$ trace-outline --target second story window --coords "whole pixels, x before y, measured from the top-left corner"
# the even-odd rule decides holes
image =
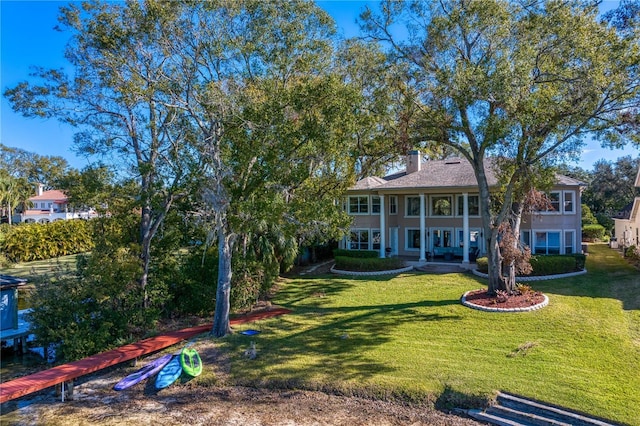
[[[468,195],[468,212],[469,216],[479,216],[479,195]],[[458,198],[458,216],[464,216],[464,199],[461,194]]]
[[[368,214],[369,210],[368,209],[368,196],[349,196],[348,209],[349,214]]]
[[[452,216],[453,212],[452,205],[452,196],[432,196],[431,198],[432,216]]]
[[[371,210],[372,214],[380,214],[380,197],[378,196],[371,196]]]
[[[557,212],[561,212],[560,203],[561,205],[561,193],[558,191],[551,191],[548,196],[551,207],[548,211]]]
[[[564,201],[563,212],[566,213],[575,213],[574,204],[574,192],[572,191],[565,191],[563,194],[563,203]]]
[[[397,200],[397,196],[389,196],[389,213],[390,215],[394,215],[397,214],[397,207],[398,209]]]
[[[406,216],[419,216],[420,214],[420,197],[419,197],[410,196],[406,197]]]

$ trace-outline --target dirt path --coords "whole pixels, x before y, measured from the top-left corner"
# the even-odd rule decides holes
[[[421,407],[412,407],[402,404],[328,395],[319,392],[270,390],[235,387],[209,388],[182,386],[174,386],[162,394],[148,395],[143,385],[119,394],[110,389],[115,382],[113,378],[94,379],[93,381],[76,387],[73,401],[61,403],[50,396],[38,396],[30,405],[3,416],[2,425],[147,425],[153,424],[172,425],[310,425],[448,425],[459,426],[480,424],[471,420]]]
[[[0,419],[0,425],[153,425],[258,425],[263,426],[298,425],[302,426],[343,425],[439,425],[468,426],[481,424],[475,421],[429,408],[412,406],[396,402],[377,401],[360,398],[331,395],[320,392],[297,390],[259,389],[225,385],[229,366],[221,353],[216,350],[215,343],[203,339],[197,344],[205,365],[214,366],[215,374],[220,382],[210,386],[188,381],[179,382],[159,392],[154,389],[153,381],[147,381],[121,392],[114,391],[113,386],[125,375],[132,371],[130,367],[121,365],[78,379],[73,391],[73,399],[62,403],[51,388],[31,396],[3,404]]]

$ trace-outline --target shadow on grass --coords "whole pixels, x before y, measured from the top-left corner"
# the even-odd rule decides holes
[[[567,296],[577,296],[595,298],[609,298],[621,300],[624,310],[640,310],[640,272],[625,261],[619,253],[604,244],[590,244],[588,250],[586,267],[587,274],[574,277],[545,281],[531,282],[532,287],[545,293]]]
[[[306,284],[284,289],[278,294],[279,302],[295,312],[278,319],[278,329],[272,332],[268,329],[259,335],[251,337],[235,335],[228,340],[229,350],[241,353],[247,348],[251,341],[255,342],[259,354],[257,360],[234,363],[234,375],[241,383],[273,386],[277,381],[277,387],[296,387],[315,388],[314,383],[326,383],[326,377],[340,377],[340,382],[359,382],[375,376],[393,373],[396,368],[371,354],[372,350],[396,338],[393,331],[405,323],[440,321],[458,321],[461,316],[438,313],[430,308],[461,304],[458,299],[446,300],[424,300],[415,302],[350,306],[330,306],[330,297],[357,284],[358,279],[315,279]]]
[[[448,411],[456,408],[465,409],[475,409],[488,407],[491,401],[487,397],[487,395],[474,395],[458,391],[453,388],[449,385],[445,385],[445,388],[435,401],[435,408],[439,410],[447,412]]]

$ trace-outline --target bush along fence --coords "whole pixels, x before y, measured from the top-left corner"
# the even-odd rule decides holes
[[[91,224],[84,220],[70,220],[68,221],[58,221],[47,224],[40,224],[36,223],[11,226],[0,243],[0,248],[11,262],[26,262],[46,259],[90,251],[94,247],[91,235]]]

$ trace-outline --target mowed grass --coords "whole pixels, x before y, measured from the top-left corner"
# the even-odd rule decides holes
[[[63,273],[75,272],[76,268],[76,259],[78,255],[61,256],[57,258],[28,262],[17,263],[9,268],[0,269],[0,274],[13,276],[26,279],[31,282],[37,281],[51,277],[57,274]]]
[[[263,332],[252,337],[235,334],[224,340],[223,346],[231,356],[233,379],[240,383],[320,389],[385,398],[392,396],[444,406],[481,403],[499,390],[512,392],[623,423],[639,425],[640,389],[640,274],[605,245],[591,245],[587,263],[589,274],[572,278],[533,283],[533,288],[549,295],[550,305],[542,310],[524,313],[485,313],[461,306],[459,299],[465,291],[484,287],[486,282],[469,274],[449,274],[437,275],[414,273],[382,278],[352,278],[333,276],[289,279],[282,283],[274,302],[293,310],[292,314],[238,328],[257,328]],[[250,361],[243,354],[253,340],[256,346],[258,357]]]

